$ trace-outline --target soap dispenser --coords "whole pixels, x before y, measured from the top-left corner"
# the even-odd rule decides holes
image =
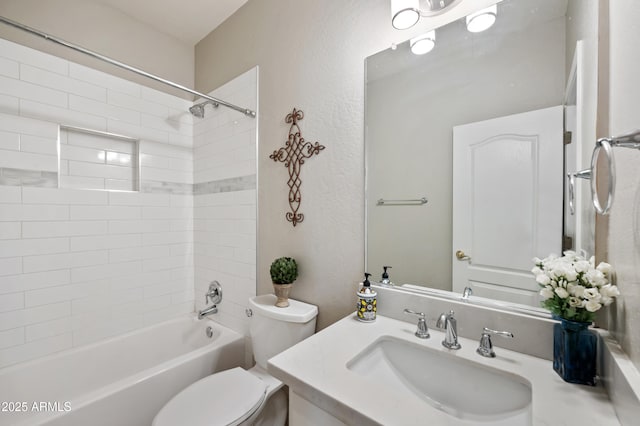
[[[377,294],[370,286],[369,278],[370,274],[365,272],[365,278],[360,288],[356,294],[358,298],[357,307],[357,319],[363,322],[372,322],[376,320],[377,304]]]
[[[388,274],[387,269],[391,269],[393,267],[389,266],[383,266],[383,271],[381,279],[381,284],[385,286],[394,286],[394,285],[391,281]]]

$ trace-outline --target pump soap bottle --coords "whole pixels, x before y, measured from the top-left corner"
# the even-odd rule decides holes
[[[356,293],[358,298],[357,307],[357,319],[363,322],[372,322],[376,320],[377,304],[377,294],[370,286],[369,278],[370,274],[365,272],[365,278],[358,292]]]
[[[381,283],[384,287],[385,286],[393,287],[394,285],[391,281],[388,274],[387,269],[391,269],[393,267],[389,266],[383,266],[383,271],[381,279]]]

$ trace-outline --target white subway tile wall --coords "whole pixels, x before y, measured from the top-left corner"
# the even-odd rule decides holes
[[[207,282],[217,278],[226,288],[219,320],[245,331],[244,310],[247,298],[255,293],[255,151],[256,119],[248,123],[240,116],[218,109],[199,124],[200,133],[194,137],[194,120],[187,110],[194,103],[0,39],[0,368],[95,341],[193,311],[195,297],[201,309]],[[59,124],[117,133],[140,140],[141,192],[117,192],[48,187],[57,185]],[[123,189],[127,183],[118,172],[98,170],[132,158],[132,152],[88,137],[62,149],[61,176],[68,185]],[[196,161],[206,190],[233,192],[202,193],[194,198],[194,138],[203,146],[227,143],[235,136],[245,145],[240,152],[228,147],[220,160],[214,152]],[[229,99],[255,108],[257,73],[254,69],[252,79],[244,75],[225,86],[245,99]],[[212,180],[233,178],[242,177],[240,186],[217,185]],[[223,163],[227,174],[212,173],[201,162],[214,161],[209,168],[217,170]],[[234,173],[227,160],[239,166]],[[202,217],[195,224],[194,213]],[[250,142],[246,132],[254,133]],[[252,170],[253,177],[244,177]]]
[[[13,141],[13,143],[6,142],[0,146],[0,170],[11,169],[19,169],[33,171],[39,171],[58,172],[57,142],[58,134],[58,124],[4,113],[0,109],[0,130],[5,141]],[[33,138],[38,138],[40,148],[38,153],[33,153]],[[0,176],[0,184],[5,184],[4,176]],[[0,84],[0,93],[3,93],[3,88]],[[24,138],[27,143],[23,145]]]
[[[59,135],[60,147],[60,187],[67,188],[137,191],[139,187],[138,141],[133,139],[129,140],[106,134],[92,134],[82,130],[74,128],[61,127]]]
[[[193,270],[192,195],[129,193],[0,186],[0,300],[0,367],[94,341],[180,314],[193,311]],[[156,209],[165,209],[167,217],[155,213]],[[185,222],[182,226],[172,226],[172,222]],[[13,192],[20,191],[20,198]]]
[[[60,165],[58,161],[59,124],[119,134],[140,140],[140,158],[145,159],[149,148],[150,161],[144,163],[140,171],[141,180],[152,182],[140,186],[148,190],[158,188],[157,182],[193,184],[193,118],[188,111],[193,102],[164,93],[0,39],[0,184],[9,185],[28,184],[53,187],[58,185],[45,182],[60,168],[61,187],[130,190],[137,186],[132,184],[132,170],[123,170],[125,163],[138,164],[134,150],[123,141],[110,143],[103,138],[73,135],[63,129],[60,135]],[[37,171],[39,175],[16,179],[16,169],[23,173]],[[94,158],[91,149],[103,152],[102,157]]]
[[[237,331],[248,335],[248,319],[245,312],[249,297],[255,296],[256,270],[256,217],[257,203],[256,180],[257,120],[226,108],[206,105],[204,119],[195,119],[194,132],[194,249],[196,309],[204,308],[204,295],[211,280],[216,279],[223,285],[224,298],[215,319]],[[210,95],[253,109],[257,108],[258,71],[255,67],[214,91]]]

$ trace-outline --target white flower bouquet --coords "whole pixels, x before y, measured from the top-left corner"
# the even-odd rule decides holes
[[[594,263],[594,258],[587,260],[572,251],[565,251],[562,257],[553,254],[544,259],[535,258],[535,267],[531,270],[535,277],[536,281],[540,286],[541,305],[550,310],[552,314],[564,319],[582,322],[592,322],[596,312],[604,306],[610,305],[619,294],[618,288],[610,283],[611,266],[603,261],[595,268]]]

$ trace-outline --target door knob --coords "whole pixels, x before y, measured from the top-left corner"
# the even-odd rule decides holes
[[[465,254],[462,250],[457,250],[455,254],[457,259],[462,261],[463,260],[470,260],[471,258]]]

